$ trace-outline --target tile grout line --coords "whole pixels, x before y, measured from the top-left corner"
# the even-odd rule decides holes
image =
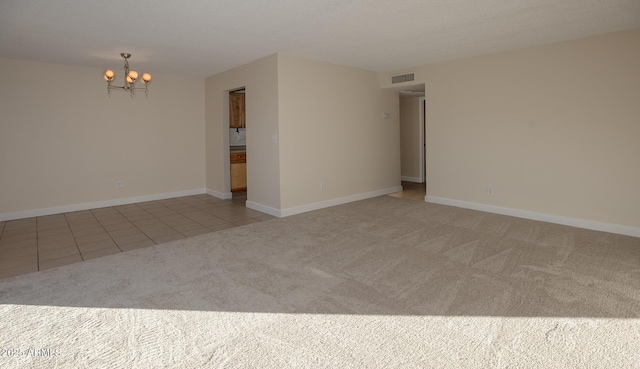
[[[115,207],[113,208],[126,219],[137,229],[142,233],[150,240],[155,244],[153,245],[157,245],[157,243],[146,233],[141,229],[131,220],[128,217]],[[131,204],[134,205],[139,209],[143,211],[151,216],[155,218],[155,216],[149,213],[144,209],[140,207],[136,204]],[[118,245],[117,243],[116,241],[116,245]],[[119,245],[118,248],[120,248]]]
[[[146,212],[161,222],[180,234],[181,235],[186,238],[188,238],[188,236],[183,234],[172,226],[167,223],[158,217],[150,213],[145,209],[142,209]],[[157,203],[161,206],[166,209],[176,213],[183,216],[182,214],[175,211],[171,209],[160,203]],[[150,238],[152,237],[147,236]]]
[[[195,208],[199,211],[201,211],[205,213],[210,216],[212,216],[219,219],[224,222],[232,224],[234,227],[241,226],[232,221],[225,219],[213,213],[211,213],[209,209],[205,210],[204,210],[200,208]],[[235,206],[233,205],[229,206],[225,205],[215,205],[216,208],[227,208]],[[197,223],[202,225],[206,228],[210,229],[210,228],[190,218],[189,219]],[[248,218],[252,219],[256,219],[249,215],[248,214]],[[242,206],[243,209],[246,209],[246,206]],[[187,203],[184,204],[186,204],[193,207],[193,206]],[[214,231],[212,230],[212,232],[216,232]],[[205,202],[206,204],[206,201],[202,201]]]
[[[103,229],[107,234],[111,240],[121,252],[124,252],[110,233],[98,218],[96,218],[97,221]],[[138,228],[130,220],[114,207],[109,207],[120,214],[125,219],[135,227]],[[96,209],[92,209],[91,212],[94,217],[96,217],[92,210],[94,210]]]
[[[163,204],[159,203],[159,205],[166,209],[174,212],[178,215],[182,216],[186,218],[190,221],[196,223],[202,227],[210,231],[209,233],[216,232],[216,231],[205,225],[196,220],[184,215],[182,212],[178,212],[168,207]],[[179,202],[192,208],[196,211],[201,211],[211,216],[213,216],[223,221],[229,222],[215,215],[209,213],[190,204],[183,201],[179,198],[174,199]],[[175,228],[158,217],[155,218],[159,220],[186,238],[189,238],[190,236],[184,234],[176,229]],[[155,217],[156,216],[150,213],[149,214]]]
[[[202,212],[209,216],[216,218],[223,222],[231,224],[234,227],[240,226],[231,221],[230,221],[210,212],[211,210],[198,207],[195,206],[182,200],[182,198],[177,198],[175,199],[183,204],[188,206],[198,211]],[[193,222],[198,224],[204,228],[211,231],[207,233],[217,232],[219,230],[215,230],[208,226],[200,222],[181,213],[178,213]],[[213,204],[217,208],[224,208],[233,207],[234,205],[229,206],[227,205],[221,205]],[[198,199],[198,204],[208,204],[208,201]],[[250,215],[249,218],[254,219]],[[221,203],[225,203],[222,200]]]
[[[210,231],[206,233],[216,232],[216,231],[198,221],[191,218],[183,214],[183,212],[179,212],[168,207],[162,204],[160,205],[169,210],[174,212],[179,215],[191,221]],[[188,206],[196,211],[201,211],[206,213],[217,218],[222,219],[214,215],[208,213],[190,204],[183,201],[179,198],[176,198],[177,201],[184,205]],[[192,237],[181,232],[175,228],[158,217],[156,218],[161,221],[186,238]]]
[[[72,236],[74,240],[74,243],[83,262],[84,261],[85,261],[79,248],[77,240],[72,228],[71,227],[68,219],[66,215],[70,213],[64,213],[64,217],[66,221]],[[92,216],[94,215],[90,212],[90,213]]]
[[[226,222],[227,221],[215,215],[208,213],[208,212],[201,209],[195,207],[190,204],[184,202],[179,199],[178,200],[178,201],[195,209],[198,211],[202,211],[211,216],[213,216]],[[182,216],[198,224],[204,228],[205,228],[211,231],[208,233],[217,232],[209,227],[199,222],[180,213]]]
[[[106,233],[120,251],[120,252],[124,252],[122,250],[115,241],[112,237],[111,235],[100,221],[95,215],[93,211],[98,209],[89,209],[89,211],[94,218],[102,228],[105,233]],[[78,246],[79,251],[82,259],[84,260],[82,261],[86,261],[81,251]],[[106,209],[104,208],[97,208],[100,209]],[[75,239],[75,233],[74,235],[74,241]],[[76,243],[77,245],[77,241],[76,239]]]

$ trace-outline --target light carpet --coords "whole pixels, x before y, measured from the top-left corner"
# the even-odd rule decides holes
[[[207,368],[500,368],[505,367],[542,368],[640,368],[640,239],[385,196],[190,238],[0,281],[0,367],[5,368]]]

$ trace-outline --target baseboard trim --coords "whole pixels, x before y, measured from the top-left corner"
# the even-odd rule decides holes
[[[421,178],[417,177],[414,177],[402,176],[401,179],[403,181],[417,183],[422,183],[422,182]]]
[[[402,191],[402,186],[396,186],[388,188],[354,195],[318,202],[284,209],[281,210],[281,217],[284,217],[298,214],[330,207],[347,203],[390,194]]]
[[[470,202],[432,196],[425,196],[426,202],[488,212],[493,213],[546,222],[605,232],[618,234],[635,237],[640,237],[640,228],[613,224],[601,222],[568,217],[530,211]]]
[[[204,189],[197,189],[141,196],[101,201],[67,205],[45,208],[7,213],[0,213],[0,221],[6,221],[41,216],[93,209],[142,202],[166,199],[171,198],[203,194],[207,191]]]
[[[232,193],[230,192],[221,192],[211,189],[207,188],[206,191],[206,193],[210,195],[224,200],[233,198],[232,197]]]
[[[274,216],[278,217],[282,217],[281,212],[280,210],[275,208],[251,201],[246,201],[245,204],[246,207],[251,209],[265,213]]]

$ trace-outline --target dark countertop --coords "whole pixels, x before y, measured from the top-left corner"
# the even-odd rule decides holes
[[[230,153],[233,153],[246,152],[246,146],[230,146]]]

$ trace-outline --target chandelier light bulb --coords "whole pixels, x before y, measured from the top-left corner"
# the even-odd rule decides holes
[[[143,73],[142,75],[142,79],[145,83],[149,83],[151,80],[152,79],[151,74],[147,73]]]
[[[113,81],[113,80],[115,77],[115,72],[112,70],[106,70],[104,74],[104,79],[107,81]]]
[[[134,83],[134,80],[130,77],[132,76],[127,76],[126,79],[127,83],[132,84]]]
[[[128,73],[128,77],[133,81],[135,81],[138,77],[138,72],[136,71],[131,71]]]

